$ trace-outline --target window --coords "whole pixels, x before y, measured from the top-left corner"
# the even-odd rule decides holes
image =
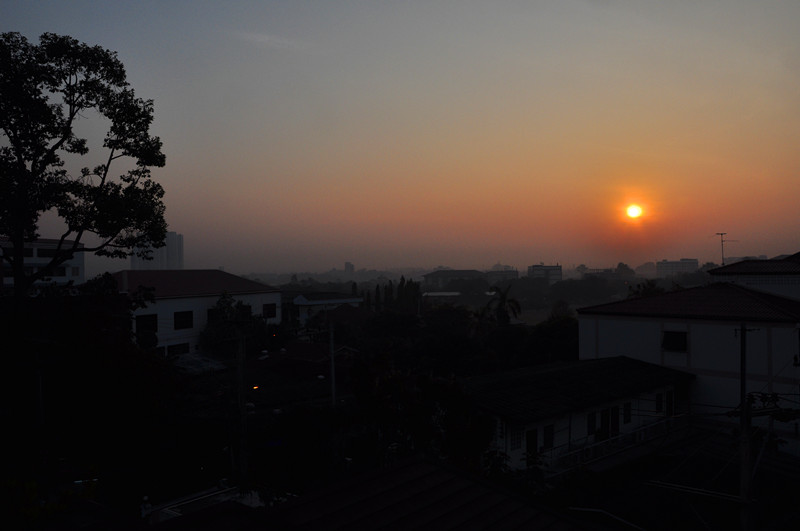
[[[193,311],[181,311],[179,312],[174,312],[174,329],[177,330],[184,329],[188,329],[193,327]]]
[[[666,351],[677,352],[687,352],[688,348],[687,331],[664,331],[662,335],[662,349]]]
[[[587,435],[591,436],[595,434],[596,430],[596,412],[591,412],[587,414]]]
[[[78,267],[71,267],[71,276],[75,276],[76,277],[80,275],[80,268]]]
[[[42,257],[51,258],[56,256],[56,249],[54,248],[38,248],[37,251],[37,255],[38,257]]]
[[[553,448],[554,444],[554,425],[548,425],[544,429],[543,436],[543,440],[542,449],[549,449]]]
[[[659,413],[663,411],[664,407],[664,397],[663,393],[658,393],[656,394],[655,405],[655,410]]]
[[[631,402],[625,402],[623,405],[623,424],[627,424],[631,423],[632,415],[632,406]]]
[[[517,450],[521,448],[523,435],[523,430],[516,426],[514,426],[509,430],[510,446],[510,450]]]
[[[266,319],[271,318],[275,318],[277,315],[277,305],[273,303],[274,304],[264,304],[262,307],[262,316]]]

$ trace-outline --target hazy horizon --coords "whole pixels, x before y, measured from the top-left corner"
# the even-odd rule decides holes
[[[499,261],[521,270],[539,262],[601,267],[685,258],[720,263],[719,232],[727,232],[726,256],[777,255],[800,251],[800,217],[797,213],[800,161],[800,31],[800,2],[766,1],[643,2],[622,0],[545,2],[500,1],[376,2],[349,0],[323,3],[275,0],[258,2],[84,2],[55,3],[3,2],[0,31],[18,31],[35,43],[42,32],[55,32],[116,51],[138,96],[155,100],[155,119],[151,132],[162,138],[168,164],[153,175],[164,187],[168,228],[184,235],[186,268],[223,268],[234,273],[326,271],[352,261],[357,268],[436,267],[487,269]],[[632,202],[644,207],[641,218],[627,218],[624,208]],[[42,223],[42,236],[53,237],[53,226]],[[92,153],[79,164],[93,166]]]

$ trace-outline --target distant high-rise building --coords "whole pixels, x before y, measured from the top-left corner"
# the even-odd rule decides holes
[[[350,262],[345,262],[344,268],[344,272],[348,274],[353,274],[355,270],[354,268],[354,264]]]
[[[184,263],[184,258],[183,235],[173,232],[168,232],[165,239],[165,246],[158,248],[153,248],[151,254],[153,260],[145,260],[134,255],[131,258],[131,268],[135,270],[178,270],[183,269]]]

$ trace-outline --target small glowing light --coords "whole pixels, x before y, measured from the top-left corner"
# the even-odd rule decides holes
[[[251,387],[253,388],[251,389],[256,390],[260,387],[256,385],[256,386]]]
[[[641,216],[643,212],[642,208],[638,205],[633,204],[628,206],[626,211],[628,216],[631,218],[636,218]]]

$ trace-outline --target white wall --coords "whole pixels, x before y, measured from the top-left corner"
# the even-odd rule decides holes
[[[738,423],[738,417],[721,415],[738,407],[740,400],[740,341],[739,323],[715,321],[690,321],[628,318],[624,317],[581,315],[579,319],[580,334],[579,359],[588,359],[621,355],[679,369],[697,375],[692,388],[692,412],[710,420]],[[780,393],[797,402],[800,389],[800,368],[795,363],[795,356],[800,355],[800,339],[797,327],[792,323],[748,323],[746,339],[747,377],[747,392]],[[661,347],[661,338],[663,330],[684,328],[688,334],[688,348],[686,353],[666,352]],[[778,434],[797,446],[800,456],[800,439],[796,434],[795,423],[773,421],[772,425]],[[753,425],[767,425],[770,421],[768,416],[760,416],[753,419]],[[797,404],[784,399],[781,406],[797,408]]]
[[[155,303],[150,303],[145,309],[139,309],[134,312],[134,318],[139,315],[157,314],[158,328],[157,335],[159,348],[188,343],[190,352],[199,351],[199,336],[206,326],[208,319],[208,310],[214,307],[220,296],[202,297],[165,299],[157,299]],[[261,315],[264,304],[276,304],[276,317],[267,320],[267,325],[281,323],[281,301],[279,292],[264,293],[237,295],[232,296],[235,300],[251,306],[253,315]],[[193,311],[193,326],[190,328],[174,330],[174,312]],[[136,329],[134,320],[134,333]]]

